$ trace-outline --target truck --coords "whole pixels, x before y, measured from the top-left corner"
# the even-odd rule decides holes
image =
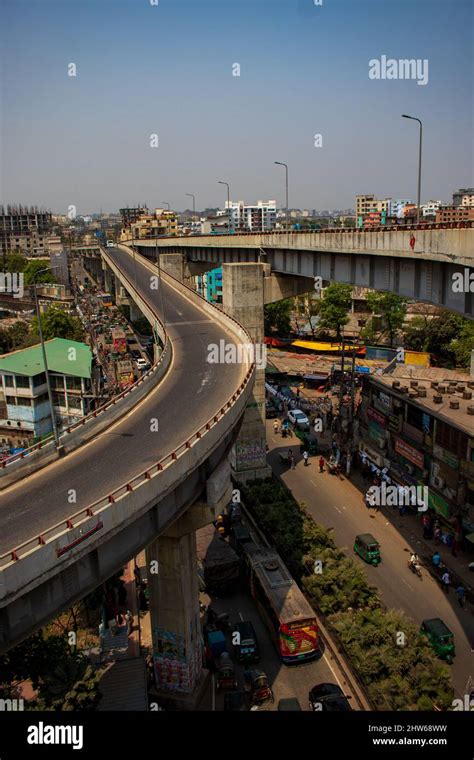
[[[212,524],[197,531],[197,545],[198,573],[204,581],[206,591],[211,595],[224,595],[234,590],[240,584],[240,566],[239,557],[226,539],[219,535]]]

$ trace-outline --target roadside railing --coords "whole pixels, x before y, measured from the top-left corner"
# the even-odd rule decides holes
[[[63,534],[78,526],[84,521],[98,514],[112,505],[119,499],[131,493],[177,461],[185,454],[208,433],[209,433],[241,396],[253,376],[255,364],[251,364],[244,379],[236,391],[220,409],[191,435],[188,439],[160,460],[99,499],[45,530],[38,535],[24,542],[0,556],[0,570],[13,561],[17,561],[34,549],[59,538]]]
[[[227,237],[265,235],[279,235],[326,234],[351,233],[392,232],[435,230],[441,229],[445,230],[458,229],[474,228],[474,220],[467,220],[465,221],[444,223],[428,222],[412,223],[414,224],[372,226],[367,228],[359,227],[341,227],[321,228],[317,229],[313,228],[284,230],[279,229],[265,230],[225,232],[209,233],[195,233],[191,235],[161,236],[161,239],[173,240],[177,240],[200,237],[209,237],[213,239],[217,237]],[[155,238],[145,239],[137,239],[134,241],[137,246]]]
[[[164,457],[112,491],[61,521],[8,551],[0,556],[0,571],[13,562],[17,562],[32,551],[58,538],[74,528],[78,527],[84,522],[109,508],[117,501],[129,495],[171,466],[191,449],[214,428],[225,415],[237,402],[253,377],[256,363],[252,363],[240,385],[221,408],[180,445]],[[186,288],[193,296],[201,299],[208,307],[212,306],[219,314],[222,320],[223,312],[197,293],[187,285],[177,281],[178,286]],[[226,318],[231,321],[251,340],[249,333],[232,317],[224,313]],[[165,350],[169,350],[169,338],[166,334]],[[174,280],[168,273],[163,273],[166,279]],[[143,264],[151,268],[151,263],[145,260]],[[57,553],[58,559],[62,553],[58,548]],[[155,367],[159,364],[164,354],[164,350],[159,361]],[[103,405],[109,407],[113,402]]]
[[[60,441],[72,432],[86,425],[90,422],[95,420],[106,411],[116,406],[118,402],[127,397],[143,384],[146,380],[156,373],[167,356],[169,349],[169,341],[165,326],[161,322],[165,339],[163,350],[158,360],[136,381],[129,387],[76,422],[69,425],[60,431],[59,438]],[[52,436],[39,442],[23,450],[23,451],[6,458],[0,462],[0,466],[3,470],[15,462],[29,456],[36,451],[47,448],[54,448],[54,438]],[[131,288],[133,286],[129,278],[124,275]]]

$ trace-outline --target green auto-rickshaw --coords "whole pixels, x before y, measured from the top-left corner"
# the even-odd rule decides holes
[[[421,634],[427,637],[436,655],[450,663],[452,663],[455,652],[454,638],[453,634],[441,618],[437,618],[423,620],[420,630]]]
[[[370,564],[376,566],[381,562],[380,547],[379,543],[371,534],[368,533],[362,534],[356,536],[354,544],[354,551],[363,559]]]

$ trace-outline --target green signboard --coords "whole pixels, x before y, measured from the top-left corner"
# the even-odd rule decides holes
[[[434,493],[432,489],[429,489],[428,498],[428,502],[429,508],[434,510],[445,518],[449,518],[450,514],[450,511],[448,502],[440,496],[438,494]]]

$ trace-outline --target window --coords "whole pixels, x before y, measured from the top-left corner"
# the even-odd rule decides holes
[[[66,388],[69,390],[81,390],[81,379],[78,377],[70,376],[66,376]]]
[[[438,419],[436,427],[436,443],[460,458],[465,458],[468,444],[468,436],[464,433],[439,420]]]
[[[5,399],[7,404],[12,405],[16,405],[16,396],[6,396]]]
[[[5,387],[14,387],[13,375],[4,375],[4,383]]]
[[[46,374],[43,372],[33,377],[33,387],[35,388],[45,383],[46,383]]]
[[[32,405],[32,400],[29,398],[18,398],[17,401],[17,406],[26,407],[31,407]]]
[[[16,387],[19,388],[29,388],[30,386],[30,378],[26,376],[22,375],[16,375],[15,377],[16,383]]]
[[[50,378],[51,388],[61,390],[65,389],[64,388],[64,379],[62,375],[50,375]]]
[[[69,408],[72,409],[81,410],[82,408],[82,399],[76,396],[68,396],[67,399]]]

